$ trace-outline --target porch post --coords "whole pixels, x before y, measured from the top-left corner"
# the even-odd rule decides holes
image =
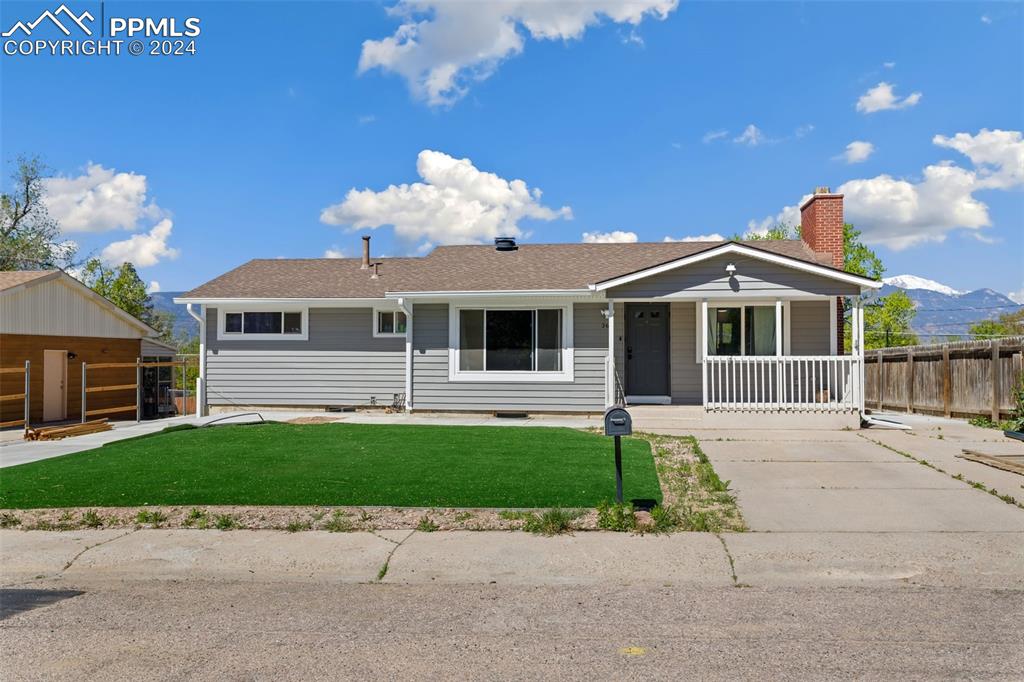
[[[865,386],[865,368],[864,364],[865,350],[864,313],[862,302],[858,299],[856,303],[857,317],[859,357],[858,361],[859,369],[859,381],[860,385],[859,398],[859,409],[862,414],[864,410]]]
[[[615,361],[615,318],[614,301],[608,301],[607,308],[608,336],[608,355],[606,361],[606,406],[611,406],[615,404],[616,400],[616,387],[615,374],[616,370]]]
[[[707,411],[708,396],[707,355],[708,303],[706,299],[701,299],[701,324],[700,328],[701,332],[699,341],[702,372],[702,403]]]
[[[403,299],[399,299],[399,305],[406,316],[405,370],[405,411],[410,413],[413,409],[413,362],[414,358],[413,347],[413,305],[411,301],[407,301]]]
[[[783,380],[783,365],[782,361],[783,349],[783,302],[780,298],[775,300],[775,320],[776,354],[777,360],[776,365],[776,386],[775,388],[777,408],[781,409]]]
[[[830,344],[830,355],[835,356],[839,354],[838,343],[838,326],[837,317],[838,313],[837,304],[837,297],[829,297],[829,316],[830,324],[829,328]]]

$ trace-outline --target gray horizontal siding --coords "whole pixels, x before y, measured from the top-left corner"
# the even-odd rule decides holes
[[[574,382],[568,383],[498,382],[450,382],[448,374],[448,306],[444,304],[434,305],[416,305],[414,309],[414,373],[413,402],[416,410],[456,410],[599,411],[604,409],[604,362],[607,346],[607,331],[601,311],[605,305],[599,304],[575,304],[574,309]]]
[[[701,366],[696,359],[696,311],[697,303],[677,302],[670,305],[670,336],[671,396],[673,404],[702,404],[702,375]]]
[[[209,403],[213,405],[236,404],[306,406],[341,405],[391,404],[394,394],[405,392],[405,340],[401,338],[374,338],[372,334],[372,308],[310,308],[308,340],[267,341],[261,340],[217,340],[217,310],[207,310],[207,379]]]
[[[740,297],[744,298],[785,296],[789,293],[796,292],[819,295],[857,295],[859,291],[856,286],[839,282],[828,278],[753,258],[734,256],[721,256],[607,290],[608,298],[649,298],[670,297],[682,294],[706,296],[712,298]],[[736,275],[730,279],[725,272],[725,266],[730,263],[736,264]]]
[[[790,325],[790,351],[792,355],[829,355],[831,346],[830,339],[830,305],[828,301],[793,301],[790,305],[791,320]]]

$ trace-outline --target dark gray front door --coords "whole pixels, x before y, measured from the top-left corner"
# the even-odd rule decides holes
[[[627,327],[626,344],[626,394],[633,396],[666,396],[670,394],[669,375],[669,304],[626,304]]]

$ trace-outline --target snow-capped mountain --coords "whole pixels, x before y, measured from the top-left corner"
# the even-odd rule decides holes
[[[994,319],[1003,314],[1013,312],[1023,307],[1003,294],[987,288],[964,292],[935,281],[913,275],[899,275],[882,279],[884,285],[876,295],[885,296],[901,288],[913,302],[917,311],[911,326],[914,332],[918,334],[923,342],[940,341],[948,336],[967,335],[971,324],[987,319]]]
[[[909,274],[905,274],[883,278],[882,283],[904,289],[921,289],[938,292],[946,295],[955,296],[963,294],[967,292],[954,289],[948,286],[935,281]]]

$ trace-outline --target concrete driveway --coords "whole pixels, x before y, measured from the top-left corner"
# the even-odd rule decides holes
[[[877,430],[819,431],[809,440],[806,433],[780,431],[736,432],[737,439],[725,439],[722,431],[701,438],[701,445],[722,479],[730,480],[748,524],[754,531],[840,532],[1024,532],[1024,510],[903,455],[890,448],[930,461],[940,454],[950,460],[949,445],[931,438]],[[960,467],[974,467],[965,476],[974,481],[991,474],[984,465],[957,460]],[[1021,490],[1009,490],[1014,474],[998,477],[1006,483],[1001,491],[1022,499]]]

